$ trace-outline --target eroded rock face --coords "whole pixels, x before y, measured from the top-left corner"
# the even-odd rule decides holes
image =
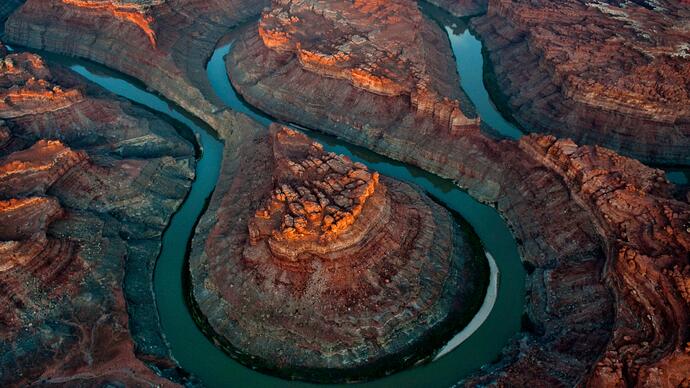
[[[678,1],[630,2],[576,0],[556,3],[548,1],[510,1],[497,0],[489,2],[488,14],[473,21],[473,25],[480,34],[493,62],[497,83],[516,119],[528,129],[572,138],[579,142],[604,145],[621,153],[652,163],[690,163],[690,83],[690,31],[686,24],[690,14],[687,4]]]
[[[222,108],[223,104],[216,96],[203,70],[216,44],[224,34],[244,20],[258,15],[269,2],[265,0],[29,0],[10,15],[5,26],[5,39],[12,43],[92,60],[136,78],[206,122],[221,135],[235,124],[235,116]]]
[[[195,299],[199,309],[228,351],[240,360],[281,375],[319,381],[361,380],[403,367],[429,355],[455,329],[469,321],[483,300],[488,274],[485,258],[470,245],[465,234],[449,213],[415,188],[378,174],[341,156],[324,152],[321,146],[298,132],[274,124],[269,137],[262,131],[246,133],[236,157],[226,157],[220,182],[207,213],[202,220],[195,236],[190,264]]]
[[[93,12],[94,16],[99,16],[104,14],[108,14],[113,18],[121,22],[133,24],[147,37],[152,47],[156,49],[157,45],[156,35],[153,29],[152,25],[154,21],[153,17],[147,15],[148,8],[164,3],[166,0],[137,0],[133,1],[127,0],[123,1],[97,0],[61,0],[64,4],[76,7]]]
[[[324,109],[330,104],[347,106],[351,108],[336,113],[338,119],[359,127],[367,125],[377,128],[414,128],[420,133],[445,133],[456,134],[468,128],[478,127],[479,123],[471,105],[456,85],[458,81],[445,35],[435,24],[423,16],[413,1],[390,1],[321,2],[315,1],[275,1],[271,9],[264,12],[258,27],[247,31],[231,54],[230,74],[234,85],[241,91],[252,88],[254,93],[243,93],[252,103],[262,107],[265,102],[260,96],[274,92],[261,86],[268,68],[280,67],[285,74],[280,81],[301,86],[301,92],[290,98],[296,103],[321,100],[330,102],[316,109]],[[341,89],[328,91],[327,86],[336,86]],[[429,57],[438,58],[438,61],[425,61]]]
[[[128,277],[131,272],[145,272],[157,258],[161,235],[169,217],[185,196],[193,178],[194,150],[171,126],[142,109],[116,99],[61,68],[50,69],[39,56],[27,53],[3,54],[0,63],[0,149],[0,290],[0,383],[5,386],[40,384],[91,385],[115,384],[136,385],[173,385],[171,381],[157,375],[147,364],[171,377],[179,374],[161,335],[150,285],[152,273],[139,284]],[[138,324],[136,330],[130,326],[128,310]]]
[[[608,241],[609,261],[604,278],[617,296],[617,323],[612,340],[589,378],[589,386],[644,386],[675,387],[690,384],[690,295],[687,288],[690,283],[690,204],[672,198],[672,185],[667,182],[662,171],[649,168],[634,160],[622,157],[607,149],[596,147],[579,147],[571,140],[558,140],[549,136],[531,136],[521,141],[521,146],[563,177],[578,200],[587,208],[598,228]]]
[[[280,154],[275,156],[280,162],[277,167],[275,188],[272,194],[266,198],[249,224],[250,243],[255,246],[261,238],[268,237],[271,250],[274,255],[283,256],[293,259],[304,253],[318,253],[333,250],[332,243],[336,240],[342,240],[345,233],[353,234],[353,226],[364,210],[367,200],[385,189],[376,190],[379,183],[379,173],[369,173],[365,165],[352,163],[348,158],[332,153],[325,154],[319,143],[305,144],[305,139],[294,132],[286,130],[276,133],[275,152]],[[338,245],[342,248],[359,242],[370,228],[358,228],[355,239]],[[373,213],[367,215],[382,216],[382,214]],[[378,206],[382,210],[386,206]],[[380,195],[376,198],[381,201]]]

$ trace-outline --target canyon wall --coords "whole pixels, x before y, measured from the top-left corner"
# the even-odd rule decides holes
[[[488,0],[426,0],[427,2],[445,10],[456,17],[465,17],[483,14],[487,9]]]
[[[0,383],[5,386],[21,386],[33,384],[95,385],[112,384],[169,386],[186,379],[171,357],[159,326],[152,288],[153,268],[168,219],[183,200],[194,177],[194,148],[167,123],[140,108],[118,99],[85,82],[69,71],[56,66],[48,67],[39,56],[26,53],[6,54],[3,46],[0,61],[0,223],[0,352]]]
[[[489,54],[495,75],[496,93],[517,121],[529,131],[548,133],[571,138],[580,143],[602,145],[645,162],[659,164],[690,164],[690,45],[690,32],[685,24],[690,15],[687,5],[677,1],[639,2],[626,2],[625,6],[616,2],[568,1],[564,2],[491,0],[487,15],[472,20],[472,25],[479,34]]]
[[[604,273],[605,282],[613,291],[617,298],[616,325],[613,337],[600,361],[594,367],[587,385],[596,387],[635,386],[677,387],[690,384],[690,295],[689,291],[690,279],[690,203],[673,197],[673,187],[666,181],[662,172],[645,166],[637,161],[622,157],[605,148],[588,146],[580,147],[570,140],[557,140],[551,136],[532,136],[521,140],[521,147],[563,177],[575,199],[587,209],[600,234],[604,237],[608,251],[608,261]]]
[[[630,335],[621,326],[635,327],[636,323],[621,315],[627,311],[641,311],[634,299],[619,297],[631,290],[653,288],[656,276],[627,278],[628,269],[617,268],[622,251],[651,258],[658,257],[658,243],[638,244],[635,249],[610,249],[630,233],[644,233],[648,230],[670,230],[667,234],[684,236],[682,222],[667,222],[678,216],[684,220],[688,199],[671,197],[675,191],[659,170],[650,169],[610,151],[601,152],[617,162],[596,161],[590,170],[616,177],[629,165],[631,175],[598,182],[602,193],[617,189],[623,180],[627,184],[656,185],[661,188],[655,201],[673,203],[671,211],[649,204],[649,215],[638,229],[604,229],[602,218],[631,223],[631,214],[609,206],[594,207],[580,192],[580,185],[530,145],[531,137],[520,142],[490,139],[477,124],[465,126],[460,131],[447,131],[441,126],[425,124],[435,122],[429,109],[417,110],[413,98],[407,99],[396,91],[385,94],[362,86],[326,67],[305,66],[299,51],[306,32],[320,28],[315,24],[330,5],[321,5],[307,11],[289,1],[274,2],[274,11],[264,13],[265,22],[241,35],[227,60],[227,69],[233,85],[247,101],[277,118],[312,128],[319,128],[354,143],[453,180],[476,198],[494,205],[506,219],[520,245],[521,256],[528,271],[525,329],[505,347],[502,359],[463,382],[469,386],[494,383],[509,386],[570,386],[590,381],[593,385],[616,382],[624,385],[644,374],[667,386],[682,381],[687,333],[682,331],[688,315],[681,298],[688,277],[681,260],[684,247],[681,242],[657,269],[676,285],[656,291],[642,300],[673,301],[673,311],[647,310],[653,322],[662,321],[671,334],[661,335],[658,328]],[[448,51],[442,57],[414,54],[423,69],[452,66]],[[393,82],[413,90],[423,78],[388,72]],[[369,55],[366,67],[377,69],[402,59],[399,54],[383,59]],[[391,20],[390,32],[401,22],[409,30],[420,29],[418,18]],[[446,85],[458,85],[454,70],[431,75]],[[289,34],[280,35],[289,28],[267,28],[275,14],[284,15],[281,26],[290,25]],[[359,41],[359,45],[376,47],[396,35],[373,37],[377,42]],[[261,28],[284,38],[280,45],[267,40]],[[668,366],[672,378],[660,381],[658,364]],[[349,60],[334,54],[332,64],[350,66]],[[467,110],[466,117],[471,117],[472,107],[456,99],[457,106]],[[439,44],[436,53],[444,53],[446,41],[426,40]],[[358,36],[357,24],[345,30],[351,36]],[[659,348],[649,345],[656,335]],[[405,39],[403,45],[415,44],[415,39]],[[627,349],[623,344],[624,340],[636,345]],[[329,46],[332,42],[319,42],[319,48]],[[638,366],[632,366],[635,355],[639,355]],[[298,22],[305,19],[313,21],[307,26]],[[640,259],[640,266],[655,259]]]
[[[222,109],[223,105],[214,93],[204,71],[206,62],[220,38],[238,24],[259,14],[268,1],[216,0],[150,0],[137,2],[112,0],[29,0],[10,16],[5,25],[5,39],[10,43],[88,59],[107,66],[133,77],[206,122],[219,133],[232,130],[235,119],[234,114]]]

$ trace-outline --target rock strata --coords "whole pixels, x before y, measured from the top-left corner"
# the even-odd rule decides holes
[[[497,85],[515,119],[529,130],[569,137],[584,144],[599,144],[649,163],[690,164],[690,59],[690,31],[687,27],[690,10],[682,1],[639,1],[632,2],[576,0],[556,3],[549,1],[514,1],[494,0],[489,2],[488,14],[471,22],[482,39],[492,61]]]
[[[236,118],[232,113],[222,109],[223,105],[215,95],[204,70],[206,62],[210,57],[217,42],[230,30],[245,20],[257,16],[269,1],[221,0],[28,0],[11,14],[5,24],[5,39],[11,43],[92,60],[140,80],[149,87],[204,121],[221,134],[234,126]]]
[[[663,171],[649,168],[634,160],[622,157],[607,149],[589,146],[579,147],[571,140],[557,140],[550,136],[531,136],[521,141],[521,146],[563,177],[575,198],[590,212],[599,232],[606,238],[609,258],[604,274],[605,280],[616,296],[617,323],[610,343],[589,377],[587,385],[595,387],[636,386],[678,387],[690,383],[690,294],[687,289],[690,282],[690,204],[673,198],[673,186],[666,181]]]
[[[194,149],[167,124],[142,109],[116,99],[61,68],[47,66],[39,55],[18,52],[0,57],[0,173],[0,355],[0,384],[7,386],[55,384],[87,386],[106,385],[174,385],[171,381],[158,375],[154,370],[169,377],[181,378],[160,333],[151,287],[152,273],[148,276],[148,283],[123,287],[129,271],[136,267],[150,268],[158,253],[161,235],[169,217],[184,198],[193,177]],[[130,324],[130,319],[150,324],[147,330],[135,331]],[[140,312],[129,317],[128,311]]]
[[[259,98],[263,94],[276,94],[271,90],[262,88],[261,81],[267,76],[266,69],[277,67],[281,69],[281,82],[302,86],[301,91],[289,98],[300,104],[320,100],[315,109],[323,110],[330,104],[347,106],[351,109],[341,111],[342,119],[360,127],[414,129],[421,134],[441,133],[457,134],[465,129],[479,126],[479,121],[466,97],[457,87],[458,79],[445,35],[433,22],[425,18],[412,1],[390,1],[320,2],[276,1],[271,9],[264,12],[258,27],[242,34],[236,48],[230,53],[230,73],[234,86],[241,91],[253,85],[254,93],[243,93],[251,103],[262,108],[271,98]],[[439,61],[426,61],[431,56]]]
[[[487,265],[480,248],[472,245],[451,214],[415,188],[372,171],[340,155],[324,152],[322,146],[296,131],[274,124],[268,137],[264,131],[247,132],[237,153],[226,153],[221,180],[195,236],[190,264],[194,300],[225,349],[244,363],[288,377],[320,381],[361,380],[399,369],[431,355],[447,336],[469,321],[481,304],[488,277]]]
[[[427,0],[425,1],[445,10],[456,17],[467,17],[481,14],[486,12],[488,0]]]

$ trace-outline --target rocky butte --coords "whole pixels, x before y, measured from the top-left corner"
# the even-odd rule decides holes
[[[182,382],[184,377],[177,368],[161,335],[151,289],[152,269],[161,243],[160,238],[170,216],[186,195],[194,175],[194,149],[171,126],[144,110],[117,99],[58,66],[49,66],[37,55],[25,53],[9,54],[0,44],[0,290],[0,385],[17,386],[52,384],[81,385],[125,384],[170,385],[168,378]]]
[[[471,240],[451,214],[414,187],[379,174],[338,154],[324,152],[322,146],[299,132],[273,124],[268,135],[264,131],[245,134],[244,145],[233,158],[225,158],[220,183],[195,235],[190,265],[195,303],[222,345],[241,362],[288,377],[330,382],[361,380],[402,368],[428,356],[474,315],[482,301],[488,279],[488,267],[481,246]]]
[[[589,1],[571,0],[562,2],[490,0],[487,15],[473,20],[472,24],[481,36],[493,64],[498,89],[516,120],[529,130],[569,137],[579,142],[602,145],[649,163],[690,164],[690,43],[690,29],[687,24],[690,13],[687,1]]]

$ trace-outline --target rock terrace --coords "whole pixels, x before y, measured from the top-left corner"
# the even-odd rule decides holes
[[[418,114],[432,117],[437,127],[445,131],[457,131],[465,127],[476,127],[480,121],[466,117],[450,88],[438,83],[435,77],[437,69],[423,61],[430,50],[426,45],[438,39],[429,29],[428,22],[413,3],[406,0],[337,2],[329,1],[299,1],[281,0],[274,2],[272,8],[264,12],[258,27],[258,33],[265,47],[279,53],[293,53],[303,69],[324,76],[348,81],[356,88],[387,97],[406,96],[410,102],[410,107]]]
[[[59,66],[49,67],[39,55],[25,53],[7,54],[0,49],[0,235],[0,347],[0,384],[7,386],[58,383],[70,385],[139,384],[163,385],[172,383],[154,372],[146,363],[174,378],[177,372],[159,330],[155,310],[144,271],[144,285],[123,281],[125,274],[134,267],[146,268],[156,257],[162,232],[170,215],[184,197],[193,176],[193,148],[168,125],[141,109],[116,99]],[[139,322],[129,327],[130,318]],[[137,309],[148,313],[132,313]]]

